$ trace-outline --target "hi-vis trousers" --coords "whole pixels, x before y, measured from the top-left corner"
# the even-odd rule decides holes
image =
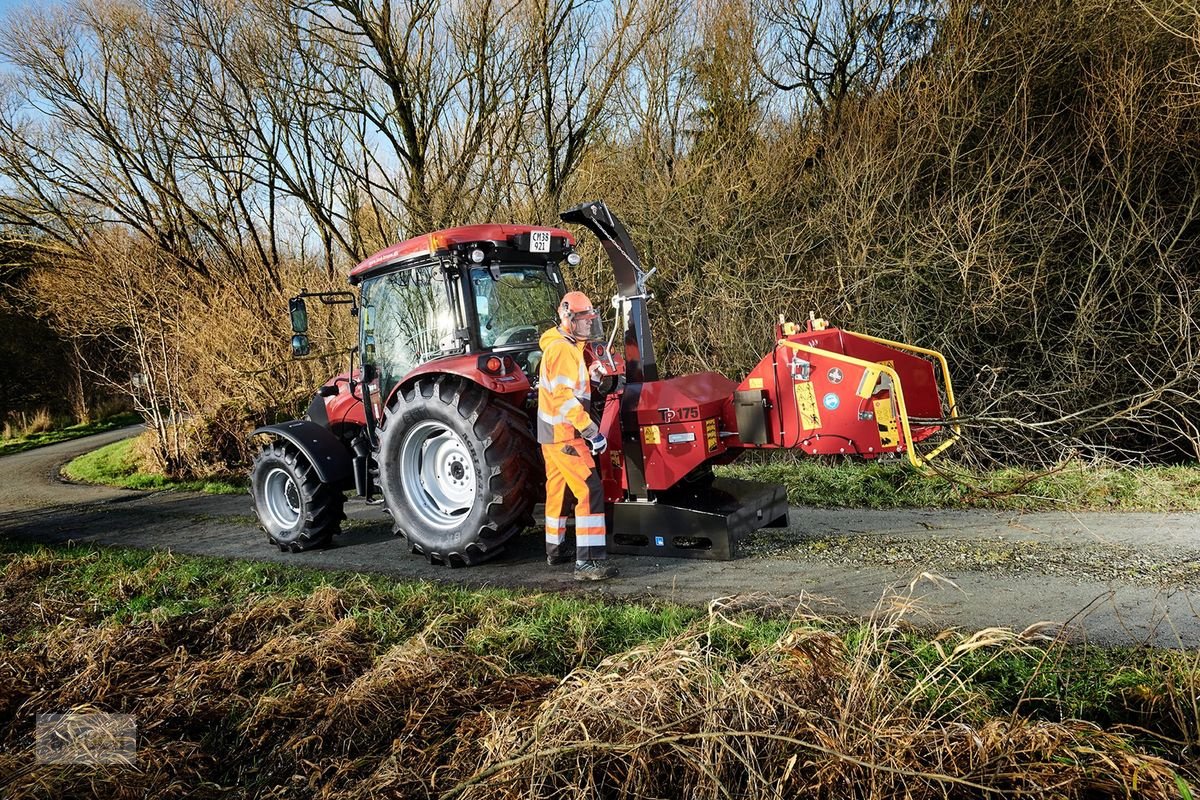
[[[570,441],[542,445],[547,477],[545,513],[547,555],[553,557],[560,555],[566,533],[565,496],[568,490],[575,500],[576,544],[576,559],[580,561],[606,559],[605,524],[603,490],[599,471],[584,439],[579,438]]]

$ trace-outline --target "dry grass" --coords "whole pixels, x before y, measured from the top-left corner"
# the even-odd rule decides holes
[[[101,579],[95,559],[77,564],[40,552],[9,559],[0,593],[0,730],[0,793],[9,798],[136,797],[439,798],[695,798],[1048,796],[1078,798],[1178,797],[1178,775],[1195,774],[1196,765],[1171,764],[1162,737],[1070,718],[1052,720],[996,710],[978,678],[1010,657],[1049,667],[1061,647],[1037,627],[1021,633],[998,629],[926,639],[912,636],[905,620],[916,611],[906,596],[887,596],[868,624],[847,628],[798,607],[769,640],[747,635],[761,617],[780,611],[760,598],[732,598],[678,633],[589,662],[563,676],[538,672],[503,648],[479,646],[503,621],[459,607],[418,611],[365,584],[346,590],[321,585],[298,596],[259,595],[252,600],[171,615],[160,608],[122,622],[105,607],[112,592],[132,599],[152,591],[178,567],[173,556],[155,556],[139,571],[105,576],[91,597],[56,584],[71,569]],[[32,720],[37,713],[90,710],[134,714],[139,725],[137,768],[38,766],[32,753]],[[1176,680],[1159,717],[1194,712],[1200,686],[1187,674]],[[379,630],[402,630],[415,617],[426,620],[404,634],[380,635]],[[1181,718],[1186,740],[1196,743],[1194,723]]]
[[[964,658],[971,653],[1036,647],[1034,642],[1010,631],[990,628],[956,642],[915,681],[894,660],[904,647],[895,615],[875,619],[854,647],[819,624],[800,624],[770,647],[744,662],[712,647],[711,630],[698,630],[662,646],[631,651],[569,676],[531,718],[512,715],[498,722],[480,744],[474,772],[442,797],[703,797],[707,798],[1060,796],[1065,797],[1174,797],[1175,768],[1164,760],[1136,752],[1123,737],[1081,721],[1053,722],[981,715],[979,701],[961,685]]]
[[[25,412],[20,411],[12,413],[3,423],[2,429],[0,429],[0,439],[7,440],[23,438],[52,430],[55,426],[55,421],[47,409],[43,408],[35,411]]]
[[[32,647],[5,660],[14,679],[0,690],[0,708],[16,725],[9,726],[0,766],[5,797],[68,797],[102,795],[118,797],[174,797],[185,787],[201,796],[219,795],[218,785],[247,787],[249,793],[285,796],[354,796],[386,773],[392,787],[420,786],[456,744],[455,730],[481,708],[509,709],[550,690],[557,682],[544,677],[510,675],[499,664],[425,643],[422,636],[378,654],[348,612],[349,595],[327,587],[297,599],[261,601],[249,607],[131,625],[69,623],[58,627]],[[49,708],[64,711],[113,710],[137,715],[139,725],[138,771],[29,766],[34,762],[30,738],[32,715]]]

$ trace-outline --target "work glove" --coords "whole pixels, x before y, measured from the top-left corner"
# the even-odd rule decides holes
[[[607,449],[607,439],[601,433],[597,432],[594,436],[586,437],[591,453],[594,456],[601,454]]]

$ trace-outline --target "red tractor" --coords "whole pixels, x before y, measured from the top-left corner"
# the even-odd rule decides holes
[[[394,245],[361,262],[349,275],[359,292],[304,293],[291,300],[294,355],[308,354],[306,297],[349,305],[359,321],[359,368],[333,378],[314,397],[305,419],[259,428],[271,440],[254,461],[250,482],[258,516],[274,545],[294,552],[324,545],[339,531],[347,490],[371,500],[379,493],[399,535],[433,563],[462,567],[496,556],[511,537],[534,523],[533,511],[544,490],[544,474],[532,424],[536,409],[540,333],[557,323],[556,307],[568,288],[560,267],[579,263],[572,234],[556,228],[487,224],[440,231]],[[957,438],[953,391],[945,358],[933,351],[828,327],[818,319],[801,328],[780,319],[774,348],[740,383],[710,371],[660,380],[646,307],[646,277],[627,229],[600,201],[564,211],[562,220],[584,226],[601,240],[616,278],[614,334],[622,341],[588,345],[585,356],[596,378],[592,413],[611,447],[598,459],[605,492],[610,552],[731,559],[741,535],[765,526],[786,524],[788,506],[782,486],[714,477],[711,466],[730,462],[747,449],[797,449],[810,454],[853,454],[866,458],[903,452],[918,466]],[[914,445],[940,433],[949,435],[932,453],[920,457]]]

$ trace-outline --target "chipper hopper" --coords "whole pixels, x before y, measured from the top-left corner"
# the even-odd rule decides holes
[[[314,398],[306,418],[254,431],[272,438],[252,468],[252,495],[270,540],[284,550],[302,550],[326,544],[340,528],[346,491],[381,500],[399,535],[434,564],[467,565],[491,558],[513,535],[530,526],[545,480],[532,427],[536,409],[540,333],[556,323],[555,308],[568,288],[559,266],[579,264],[572,235],[560,229],[504,225],[479,225],[442,231],[400,243],[365,260],[350,274],[361,293],[305,293],[292,300],[295,354],[308,351],[306,296],[348,305],[360,317],[359,367],[330,380]],[[935,351],[838,329],[811,317],[803,327],[781,319],[775,326],[775,346],[740,382],[711,371],[660,378],[649,320],[647,278],[630,235],[601,201],[566,210],[561,218],[597,235],[612,265],[616,284],[614,338],[584,348],[594,378],[592,415],[610,444],[597,459],[604,487],[610,552],[678,557],[733,558],[740,538],[759,527],[787,525],[787,494],[777,485],[714,476],[711,466],[731,462],[746,450],[790,449],[810,455],[853,455],[868,459],[901,453],[919,467],[957,439],[955,400],[946,359]]]

